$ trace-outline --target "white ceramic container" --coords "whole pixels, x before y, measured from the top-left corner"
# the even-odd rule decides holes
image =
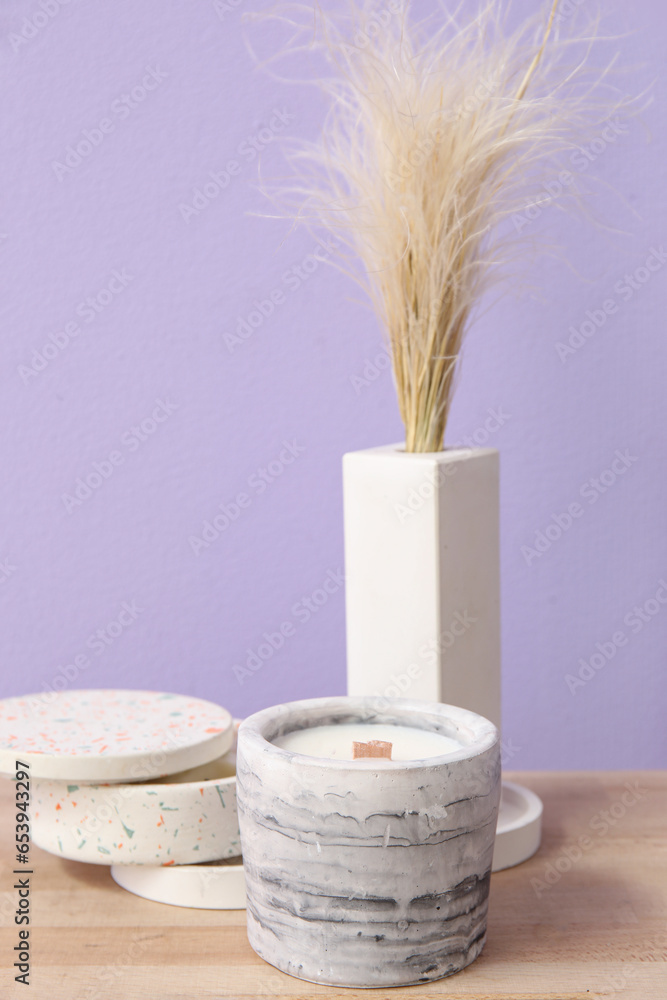
[[[501,728],[500,688],[499,453],[491,449],[459,449],[427,454],[407,454],[399,444],[346,454],[343,459],[348,693],[353,696],[406,697],[457,705],[482,715]]]
[[[256,953],[280,970],[308,981],[348,987],[381,987],[430,982],[461,970],[478,956],[485,943],[488,893],[500,788],[500,752],[498,731],[490,721],[465,710],[440,704],[395,699],[378,710],[375,699],[335,698],[297,702],[265,710],[245,719],[238,732],[237,791],[247,897],[248,937]],[[461,748],[445,755],[417,761],[333,760],[298,754],[276,747],[272,740],[300,728],[345,723],[374,722],[418,727],[458,739]]]
[[[236,801],[235,754],[231,751],[222,758],[186,771],[148,783],[87,785],[42,779],[33,779],[33,811],[32,840],[38,847],[71,860],[110,865],[188,865],[233,857],[241,854]]]
[[[380,707],[385,699],[400,696],[455,704],[482,715],[501,728],[500,554],[499,547],[499,453],[492,449],[452,449],[430,454],[407,454],[399,444],[346,454],[343,461],[345,538],[348,694],[375,697]],[[493,870],[519,864],[536,852],[540,842],[542,802],[530,791],[513,784],[502,795]]]

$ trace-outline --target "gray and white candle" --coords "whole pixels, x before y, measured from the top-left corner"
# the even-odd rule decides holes
[[[499,734],[491,722],[473,713],[447,705],[401,700],[388,701],[380,712],[373,698],[333,698],[296,702],[264,710],[243,721],[238,734],[237,795],[247,891],[248,936],[253,949],[276,968],[305,980],[338,986],[377,987],[429,982],[459,971],[479,956],[485,941],[489,883],[500,788]]]

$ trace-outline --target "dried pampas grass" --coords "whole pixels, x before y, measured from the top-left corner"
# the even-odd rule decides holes
[[[318,81],[330,98],[330,109],[319,141],[301,143],[290,153],[291,181],[269,191],[302,222],[334,232],[363,262],[362,281],[388,334],[400,410],[406,432],[406,451],[441,451],[464,339],[476,306],[489,285],[506,272],[501,266],[516,257],[517,239],[507,222],[530,203],[530,194],[562,167],[557,158],[629,102],[610,84],[609,67],[590,69],[594,32],[563,38],[557,0],[540,6],[540,13],[510,32],[495,0],[462,22],[469,0],[453,16],[442,10],[424,22],[413,23],[396,0],[360,0],[343,15],[325,14],[318,8],[296,4],[259,17],[278,17],[294,31],[286,51],[324,53],[332,74]]]

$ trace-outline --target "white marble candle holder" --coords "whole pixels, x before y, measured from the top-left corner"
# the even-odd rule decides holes
[[[246,881],[249,941],[258,955],[279,969],[306,981],[348,987],[384,987],[430,982],[462,970],[481,953],[485,940],[489,883],[500,789],[499,733],[491,722],[471,712],[447,705],[405,700],[386,701],[381,712],[374,698],[332,698],[296,702],[264,710],[243,721],[238,734],[237,797]],[[309,727],[358,722],[417,727],[457,739],[462,747],[445,755],[416,761],[334,760],[294,753],[275,746],[272,741],[287,733]]]

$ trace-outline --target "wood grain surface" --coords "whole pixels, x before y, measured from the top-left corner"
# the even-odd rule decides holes
[[[621,1000],[667,1000],[667,771],[590,773],[524,773],[505,776],[534,790],[543,799],[545,810],[542,848],[532,860],[517,868],[495,874],[492,879],[488,941],[482,957],[460,974],[433,984],[394,990],[351,990],[310,985],[281,974],[254,955],[245,936],[245,911],[209,911],[179,908],[142,900],[115,885],[106,867],[64,861],[32,847],[31,986],[15,984],[12,966],[19,933],[13,917],[16,908],[13,785],[0,778],[0,997],[53,1000],[199,1000],[327,997],[331,1000],[414,997],[483,1000],[589,1000],[612,997]]]

